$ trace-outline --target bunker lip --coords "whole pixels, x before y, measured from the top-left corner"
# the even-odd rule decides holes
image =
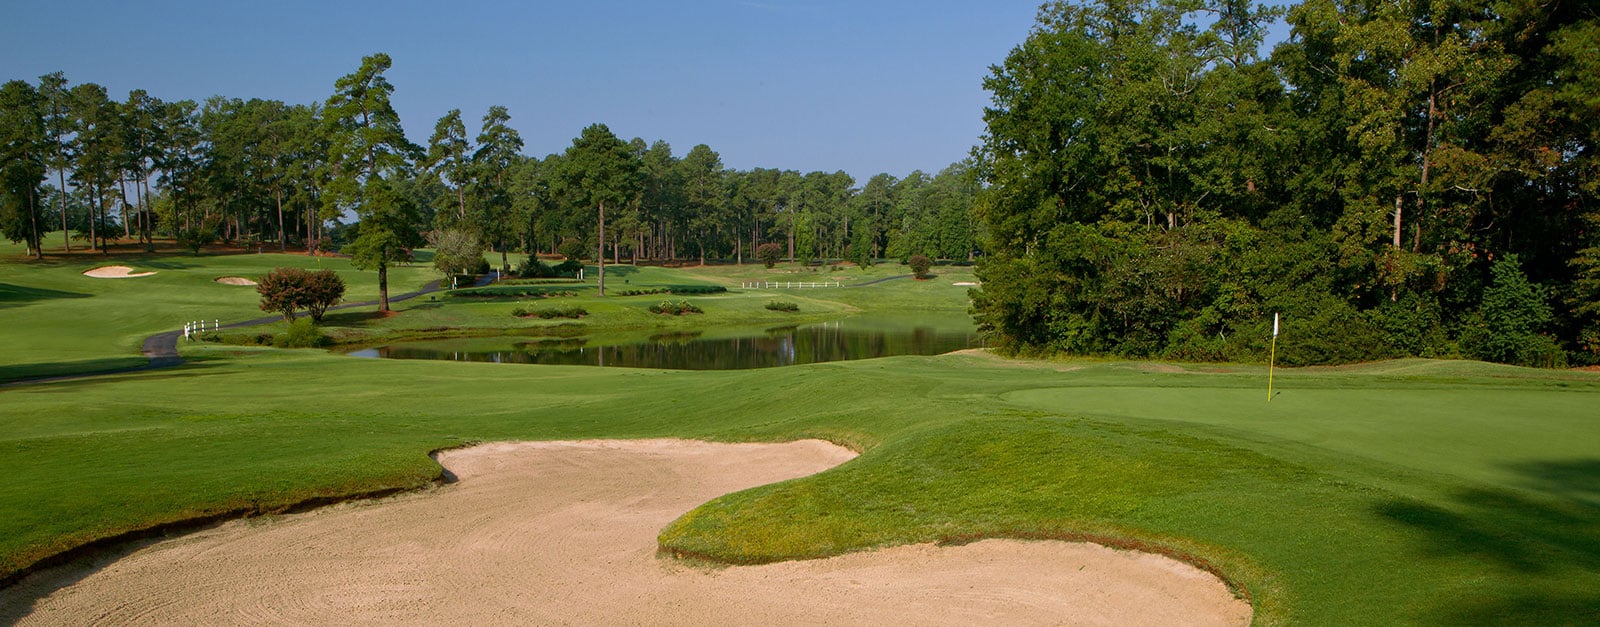
[[[729,492],[821,472],[855,457],[848,449],[816,440],[771,444],[718,444],[681,440],[592,440],[557,442],[503,442],[437,452],[436,457],[458,483],[375,501],[328,507],[267,522],[234,522],[139,549],[113,564],[66,573],[47,571],[0,592],[0,608],[31,602],[33,613],[20,622],[81,622],[112,609],[156,622],[203,622],[205,616],[232,615],[250,622],[307,622],[335,614],[385,622],[418,622],[446,617],[483,623],[518,615],[520,622],[631,623],[648,614],[653,622],[991,622],[1248,623],[1252,610],[1209,573],[1166,557],[1082,543],[981,540],[960,546],[910,545],[821,559],[707,570],[658,557],[656,537],[662,526],[705,501]]]
[[[110,266],[102,266],[85,271],[81,274],[93,278],[135,278],[151,276],[157,273],[153,271],[134,273],[131,267],[119,265],[112,265]]]
[[[237,286],[255,286],[259,284],[255,281],[246,277],[234,276],[222,276],[214,279],[215,283]]]

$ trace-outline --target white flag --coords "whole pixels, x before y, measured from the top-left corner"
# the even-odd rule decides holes
[[[1277,337],[1279,333],[1279,314],[1275,312],[1274,317],[1273,338]]]

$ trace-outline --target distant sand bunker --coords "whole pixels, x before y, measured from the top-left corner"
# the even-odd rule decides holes
[[[254,286],[258,283],[245,277],[229,276],[215,278],[215,282],[223,284],[238,286]]]
[[[978,284],[974,282],[956,282],[952,284],[955,286],[977,286]]]
[[[133,273],[132,268],[125,266],[118,265],[98,267],[84,272],[81,274],[94,278],[135,278],[149,276],[156,274],[155,271],[137,273]]]
[[[776,444],[719,444],[674,440],[497,443],[443,453],[439,460],[461,480],[454,485],[377,501],[342,505],[268,521],[239,521],[140,549],[96,572],[64,568],[40,573],[0,593],[0,607],[26,607],[27,600],[64,585],[35,603],[21,624],[81,624],[117,617],[150,624],[260,623],[663,624],[1247,624],[1252,610],[1209,573],[1164,557],[1079,543],[988,540],[956,547],[906,546],[816,560],[716,569],[698,568],[656,556],[660,528],[695,506],[728,492],[820,472],[855,456],[846,449],[815,440]]]

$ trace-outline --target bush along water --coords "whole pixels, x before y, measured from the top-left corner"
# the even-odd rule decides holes
[[[797,312],[799,308],[797,303],[786,301],[770,301],[764,305],[766,309],[774,311],[787,312]]]
[[[318,326],[309,318],[299,318],[289,325],[287,332],[274,339],[274,346],[286,348],[301,348],[324,347],[332,344],[332,340],[323,334]]]
[[[696,314],[703,313],[702,309],[695,305],[686,301],[665,301],[648,307],[651,313],[671,315]]]
[[[532,309],[520,307],[512,309],[512,315],[519,318],[534,317],[545,319],[565,318],[578,319],[589,314],[582,306],[539,309]]]

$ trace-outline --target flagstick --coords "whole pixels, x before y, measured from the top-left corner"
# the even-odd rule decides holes
[[[1276,340],[1279,330],[1279,317],[1276,312],[1274,315],[1274,325],[1271,346],[1272,346],[1269,361],[1269,378],[1268,401],[1270,403],[1273,396],[1273,377],[1275,366],[1275,350]]]

